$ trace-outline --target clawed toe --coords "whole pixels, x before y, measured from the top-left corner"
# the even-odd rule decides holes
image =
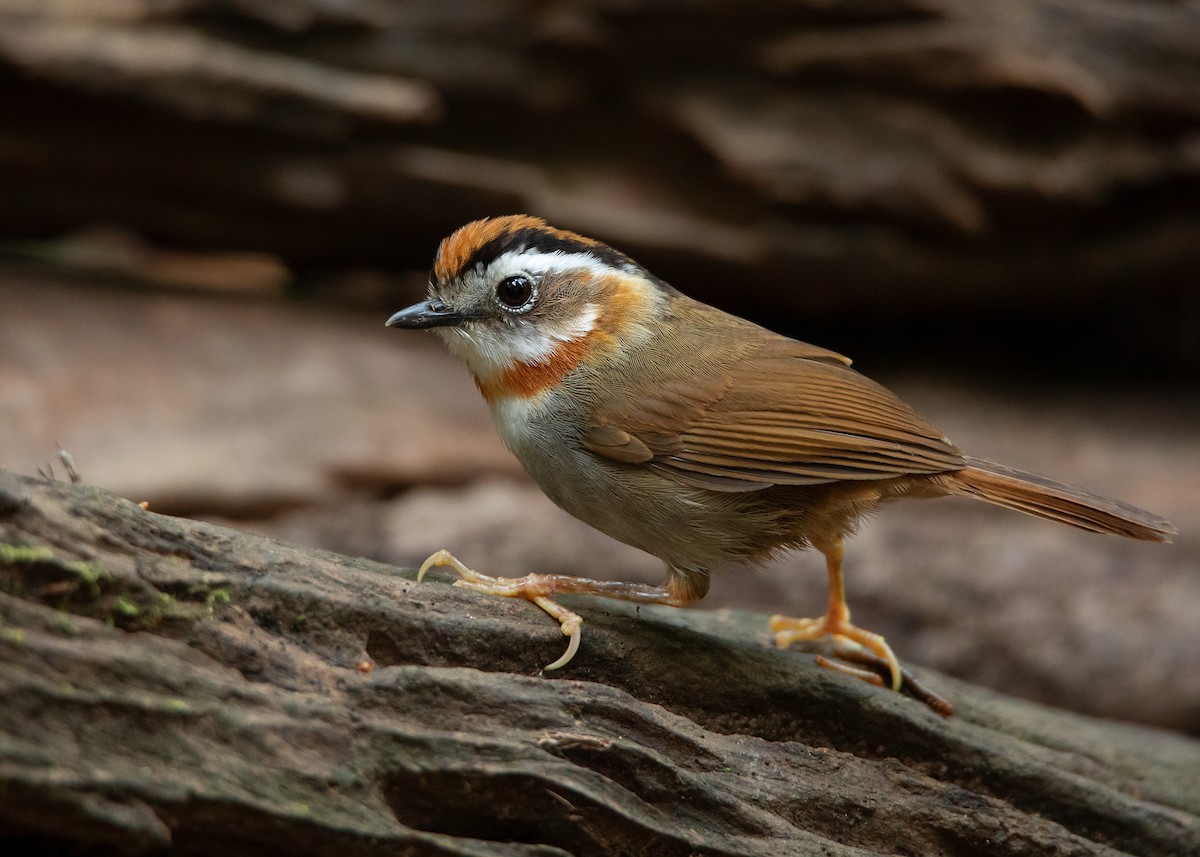
[[[444,548],[437,551],[425,560],[420,567],[417,574],[417,581],[421,582],[428,571],[433,568],[450,566],[464,579],[476,574]]]
[[[779,615],[771,617],[770,626],[775,635],[775,645],[780,648],[786,648],[798,641],[810,641],[830,637],[844,646],[852,645],[872,653],[889,666],[890,676],[889,686],[895,691],[900,691],[902,682],[902,671],[898,660],[882,636],[856,627],[849,622],[848,611],[842,610],[832,611],[820,619],[796,618]],[[872,672],[869,678],[859,674],[854,670],[842,670],[874,683],[876,675]]]
[[[442,549],[430,556],[419,568],[417,578],[419,583],[432,567],[451,567],[459,577],[454,585],[482,593],[504,597],[518,597],[531,601],[559,622],[562,633],[569,638],[568,647],[562,656],[542,669],[549,671],[558,669],[568,664],[579,650],[583,619],[547,596],[552,589],[551,575],[529,575],[519,578],[492,577],[472,570],[446,550]]]

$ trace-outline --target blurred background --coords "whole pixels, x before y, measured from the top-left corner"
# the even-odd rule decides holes
[[[546,571],[661,582],[658,561],[602,537],[551,506],[502,447],[466,372],[428,336],[383,329],[388,314],[420,298],[438,239],[470,219],[525,211],[616,245],[689,294],[855,358],[857,368],[896,390],[973,454],[1049,474],[1157,511],[1181,529],[1175,545],[1149,545],[1090,535],[966,501],[911,502],[887,509],[847,547],[848,591],[857,624],[885,633],[902,659],[1050,704],[1200,733],[1200,191],[1200,7],[1145,0],[541,0],[0,0],[0,466],[27,474],[57,463],[57,443],[69,450],[84,478],[165,513],[203,517],[299,543],[411,566],[441,546],[488,573]],[[804,553],[757,573],[720,574],[705,605],[817,616],[825,603],[822,559]]]

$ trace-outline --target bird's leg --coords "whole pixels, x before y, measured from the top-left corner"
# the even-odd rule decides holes
[[[553,574],[531,574],[518,578],[506,578],[484,575],[469,568],[446,550],[439,550],[428,558],[418,570],[418,583],[431,567],[450,567],[460,576],[454,585],[493,595],[524,598],[534,603],[558,621],[563,634],[569,637],[568,647],[564,655],[542,669],[551,670],[563,667],[573,658],[579,647],[583,620],[579,615],[557,603],[549,596],[564,594],[592,594],[640,603],[657,604],[680,607],[693,603],[707,593],[708,575],[682,573],[670,568],[667,585],[661,587],[637,583],[598,580]]]
[[[887,664],[891,687],[895,692],[901,689],[903,674],[898,660],[882,636],[856,627],[850,623],[850,612],[845,600],[842,570],[843,540],[839,538],[827,546],[816,545],[825,555],[829,579],[829,605],[826,615],[818,619],[793,618],[781,615],[771,616],[770,627],[775,634],[776,646],[786,648],[796,641],[809,641],[829,636],[837,640],[850,641],[875,654]],[[820,665],[838,670],[875,684],[881,684],[882,680],[874,673],[823,658]]]

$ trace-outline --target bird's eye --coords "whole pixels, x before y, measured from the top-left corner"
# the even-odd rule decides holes
[[[509,310],[522,311],[531,308],[535,294],[534,285],[530,278],[524,275],[514,275],[502,279],[496,288],[496,297],[502,307]]]

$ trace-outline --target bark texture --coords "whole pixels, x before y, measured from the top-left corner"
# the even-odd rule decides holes
[[[535,667],[558,655],[563,639],[544,615],[528,604],[483,597],[374,562],[303,550],[215,526],[155,514],[105,491],[0,473],[0,836],[49,854],[97,849],[116,853],[549,855],[1194,854],[1200,847],[1200,744],[1180,736],[1074,716],[1018,702],[934,675],[928,679],[954,698],[959,714],[945,721],[912,701],[818,669],[807,654],[777,651],[764,644],[761,616],[625,609],[602,601],[578,601],[586,619],[583,651],[563,674],[539,678]]]
[[[1200,10],[1192,3],[1058,0],[795,0],[649,2],[489,0],[389,3],[378,0],[137,0],[60,4],[6,0],[0,6],[0,105],[6,118],[0,155],[0,233],[43,237],[98,222],[117,223],[175,245],[266,250],[296,265],[425,267],[440,236],[473,216],[528,210],[617,243],[672,280],[703,295],[725,294],[731,281],[750,284],[747,298],[792,311],[832,307],[1089,305],[1186,289],[1200,262],[1200,63]]]

